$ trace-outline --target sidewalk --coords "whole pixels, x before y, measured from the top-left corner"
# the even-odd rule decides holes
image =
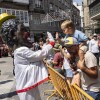
[[[5,100],[19,100],[19,99],[16,93],[15,86],[15,80],[13,74],[12,75],[13,69],[13,62],[12,64],[13,60],[11,57],[2,57],[4,58],[0,58],[0,68],[1,72],[0,79],[0,99]]]

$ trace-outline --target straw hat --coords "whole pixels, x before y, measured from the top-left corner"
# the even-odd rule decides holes
[[[56,45],[55,43],[53,50],[58,51],[60,51],[59,46],[61,45],[57,43]]]

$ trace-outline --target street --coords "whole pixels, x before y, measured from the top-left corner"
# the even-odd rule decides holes
[[[0,58],[0,68],[1,72],[0,79],[0,99],[5,100],[19,100],[15,90],[15,81],[12,71],[13,73],[13,59],[10,57],[2,57],[4,58]]]
[[[0,79],[0,99],[5,100],[19,100],[18,96],[17,95],[15,87],[15,79],[13,75],[13,59],[10,57],[3,57],[1,58],[0,59],[0,68],[1,72]],[[44,95],[44,91],[49,89],[53,89],[53,86],[49,84],[48,83],[47,81],[46,83],[42,84],[40,91],[40,94],[42,99],[40,100],[46,100],[46,99],[48,95]],[[57,97],[52,97],[51,100],[53,100],[57,99]]]

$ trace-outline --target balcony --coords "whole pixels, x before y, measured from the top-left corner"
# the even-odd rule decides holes
[[[34,24],[34,21],[30,21],[30,30],[34,31],[33,30],[36,32],[44,31],[45,33],[48,29],[48,31],[62,31],[60,29],[60,25],[59,27],[58,22],[54,22],[56,23],[52,22],[46,23]]]
[[[92,20],[95,20],[100,19],[100,3],[98,3],[98,4],[91,8],[90,9],[90,16]]]
[[[44,14],[45,12],[42,5],[33,4],[29,4],[29,11],[32,11],[36,13],[40,13]]]
[[[34,12],[39,13],[43,13],[44,15],[45,12],[41,4],[40,6],[36,4],[35,5]]]

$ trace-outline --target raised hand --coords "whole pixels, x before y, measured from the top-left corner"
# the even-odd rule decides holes
[[[49,32],[47,32],[47,35],[49,39],[50,43],[48,43],[52,45],[53,48],[55,44],[55,41],[51,33]]]
[[[47,36],[48,36],[50,43],[51,41],[54,42],[55,41],[51,33],[49,32],[47,32]]]

